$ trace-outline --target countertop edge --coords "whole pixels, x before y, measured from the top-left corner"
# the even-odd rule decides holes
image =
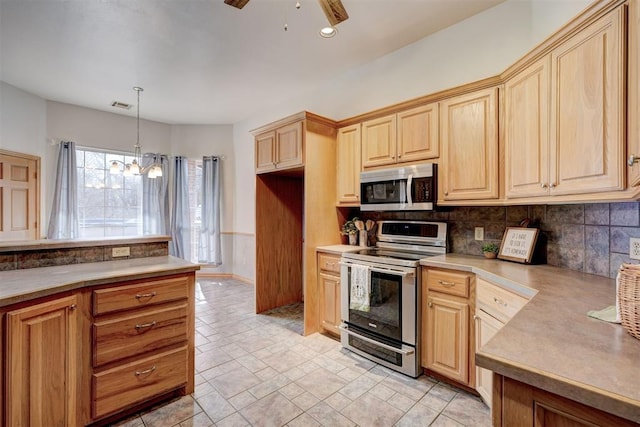
[[[65,240],[45,239],[25,241],[12,241],[0,242],[0,253],[56,249],[92,247],[103,246],[126,245],[166,242],[170,241],[172,237],[165,235],[152,235],[148,236],[139,236],[96,239],[81,239]]]
[[[84,288],[130,280],[144,279],[172,274],[194,272],[200,269],[199,265],[189,263],[173,256],[163,256],[159,257],[150,257],[131,260],[121,260],[59,266],[20,270],[23,274],[40,273],[44,270],[50,271],[63,268],[72,270],[76,267],[87,268],[94,266],[103,268],[105,273],[94,272],[89,279],[71,279],[62,277],[58,283],[49,287],[36,289],[15,294],[0,298],[0,308],[37,299]],[[114,266],[125,268],[116,272],[112,270]],[[142,265],[135,265],[137,260]],[[156,260],[156,263],[148,264]]]

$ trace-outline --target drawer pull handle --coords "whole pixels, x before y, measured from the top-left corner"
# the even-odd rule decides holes
[[[493,299],[495,303],[506,307],[507,305],[507,303],[500,299],[496,297],[493,298]]]
[[[151,321],[153,322],[142,324],[137,324],[135,325],[135,329],[138,330],[143,329],[150,328],[156,325],[156,321]]]
[[[156,296],[157,294],[154,290],[153,292],[144,294],[136,294],[135,298],[138,299],[148,298],[152,298]]]
[[[455,282],[451,282],[447,281],[439,280],[438,283],[443,286],[448,287],[452,287],[456,285],[456,283]]]
[[[149,374],[156,370],[156,366],[155,365],[150,368],[146,370],[140,371],[136,371],[135,374],[136,376],[140,376],[144,375]]]

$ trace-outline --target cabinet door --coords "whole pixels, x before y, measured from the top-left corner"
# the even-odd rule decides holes
[[[7,392],[6,419],[9,426],[77,426],[78,402],[78,379],[80,372],[78,368],[80,352],[77,341],[79,316],[76,309],[78,297],[70,296],[7,313],[7,361],[6,382]]]
[[[440,124],[440,131],[442,147],[442,153],[439,171],[439,179],[442,186],[438,196],[445,200],[473,200],[498,198],[498,88],[491,88],[441,101]]]
[[[336,335],[339,335],[339,331],[338,327],[340,323],[340,280],[338,276],[330,275],[323,273],[319,273],[320,295],[320,303],[321,325],[324,329]]]
[[[628,49],[628,59],[629,63],[628,70],[628,127],[627,146],[628,154],[640,159],[640,0],[631,0],[628,4],[628,38],[629,42]],[[632,166],[628,168],[628,181],[629,186],[637,186],[640,182],[640,162],[636,162]]]
[[[625,98],[624,9],[618,8],[594,23],[552,51],[552,121],[554,128],[552,134],[550,194],[570,194],[616,190],[624,188],[624,174]]]
[[[303,147],[302,124],[302,120],[283,127],[276,129],[275,133],[276,143],[276,149],[275,153],[277,169],[283,169],[300,166],[303,164]]]
[[[39,212],[39,202],[37,194],[37,171],[38,161],[30,156],[23,157],[5,154],[0,151],[0,240],[33,240],[38,238],[38,228],[37,224]]]
[[[469,305],[434,294],[430,294],[427,300],[427,341],[426,345],[427,359],[427,368],[462,383],[468,383],[469,377],[468,363],[469,359],[469,348],[468,344],[469,332]]]
[[[508,80],[505,84],[504,104],[505,108],[505,124],[504,129],[506,170],[505,175],[505,191],[508,198],[544,196],[549,194],[549,127],[550,55],[543,58]]]
[[[356,124],[345,128],[339,129],[337,137],[337,184],[338,204],[359,204],[360,200],[360,183],[361,161],[361,131],[360,124]]]
[[[501,322],[481,310],[476,310],[475,319],[476,323],[475,350],[476,352],[494,336],[500,329],[503,325]],[[492,401],[493,385],[493,371],[484,368],[476,367],[476,389],[487,405],[491,407]]]
[[[397,124],[398,128],[397,137],[397,158],[398,162],[410,162],[424,160],[439,157],[438,118],[438,103],[433,103],[406,111],[397,114]]]
[[[396,161],[396,115],[393,115],[367,121],[362,123],[362,165],[364,168],[394,164]]]
[[[275,131],[270,131],[256,136],[255,141],[256,171],[258,173],[274,170],[275,168]]]

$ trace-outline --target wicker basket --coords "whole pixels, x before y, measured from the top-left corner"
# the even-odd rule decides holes
[[[618,294],[620,311],[620,315],[622,326],[635,338],[640,339],[640,265],[630,264],[623,264],[620,269],[620,278],[618,288]]]

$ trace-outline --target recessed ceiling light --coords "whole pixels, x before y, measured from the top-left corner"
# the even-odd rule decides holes
[[[324,38],[329,38],[334,37],[337,33],[337,29],[334,27],[323,27],[319,32],[320,36]]]

